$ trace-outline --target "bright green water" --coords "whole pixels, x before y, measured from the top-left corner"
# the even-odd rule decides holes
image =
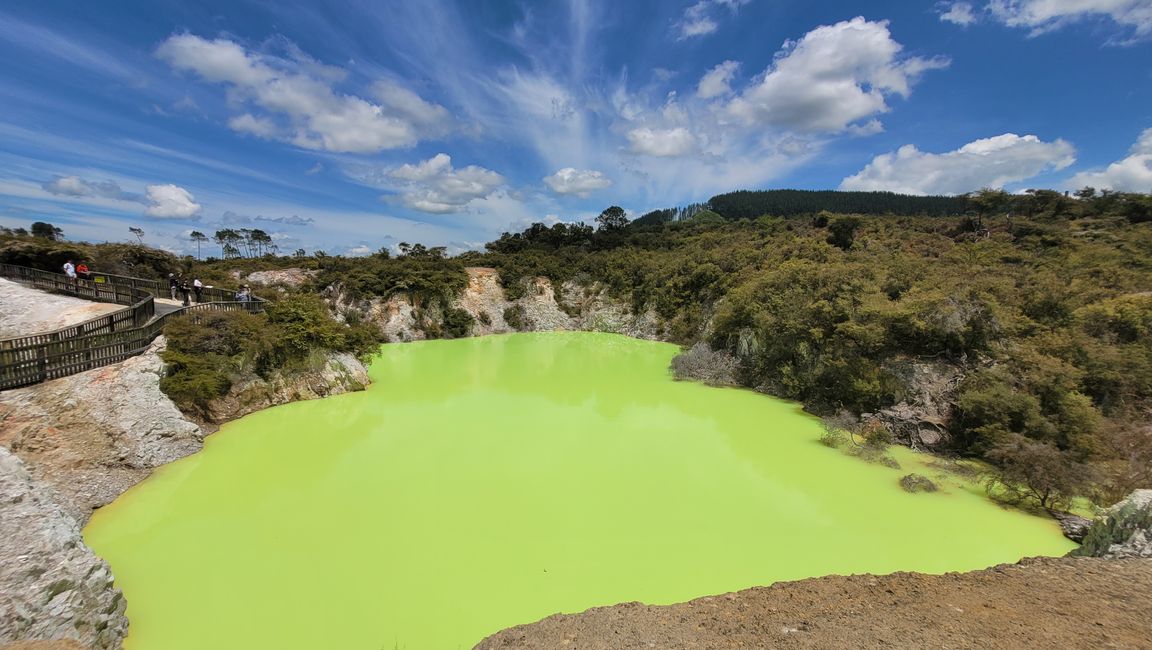
[[[778,581],[835,573],[968,570],[1039,554],[1062,554],[1071,548],[1051,522],[1002,509],[956,485],[943,493],[910,495],[898,489],[897,480],[920,461],[905,453],[903,472],[868,464],[817,444],[821,426],[795,405],[749,392],[673,382],[665,369],[676,347],[609,334],[531,334],[385,346],[370,370],[375,382],[366,392],[279,407],[245,417],[210,437],[204,452],[167,466],[94,516],[84,536],[110,564],[129,602],[131,650],[445,649],[468,648],[490,632],[555,613],[632,600],[667,603]]]

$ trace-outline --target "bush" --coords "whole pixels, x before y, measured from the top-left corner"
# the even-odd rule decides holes
[[[376,350],[380,344],[379,333],[365,322],[346,327],[332,319],[320,298],[313,294],[298,294],[267,304],[267,314],[252,314],[245,312],[203,312],[170,318],[163,329],[168,345],[162,356],[168,366],[168,373],[159,386],[182,410],[209,418],[209,402],[228,393],[235,377],[249,372],[266,377],[280,369],[306,366],[316,352],[350,352],[362,357]]]
[[[464,309],[456,308],[446,308],[444,313],[441,333],[444,338],[463,338],[470,335],[475,321],[471,314]]]
[[[714,350],[705,342],[701,341],[692,346],[689,350],[682,352],[672,359],[671,368],[676,379],[681,380],[696,380],[712,386],[727,386],[736,385],[737,359],[725,351]]]
[[[505,309],[503,315],[506,323],[515,330],[522,331],[527,327],[526,312],[525,308],[519,304],[515,304]]]
[[[1057,509],[1066,509],[1074,497],[1086,494],[1094,475],[1088,466],[1075,461],[1069,453],[1063,452],[1051,444],[1039,442],[1014,434],[1007,441],[997,445],[986,455],[997,467],[985,480],[987,490],[994,498],[1025,507],[1037,507],[1050,511]]]
[[[1099,557],[1105,555],[1112,545],[1124,543],[1138,530],[1152,530],[1152,503],[1140,508],[1131,502],[1124,505],[1104,518],[1093,523],[1085,535],[1080,548],[1074,550],[1070,555],[1088,557]]]

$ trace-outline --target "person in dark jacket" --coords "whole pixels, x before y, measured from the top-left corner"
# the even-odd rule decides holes
[[[188,281],[184,280],[179,287],[183,301],[183,305],[186,307],[191,305],[190,301],[191,287]]]
[[[180,284],[174,273],[170,273],[168,274],[170,289],[170,295],[172,300],[176,300]]]

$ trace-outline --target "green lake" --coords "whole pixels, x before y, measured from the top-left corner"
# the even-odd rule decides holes
[[[84,538],[110,565],[128,600],[130,650],[333,649],[369,650],[469,648],[491,632],[551,615],[625,601],[668,603],[780,581],[829,574],[970,570],[1034,555],[1061,555],[1072,548],[1053,522],[997,507],[973,488],[944,477],[942,493],[905,494],[897,480],[911,470],[937,477],[917,454],[897,449],[902,471],[866,463],[818,444],[823,426],[796,405],[747,391],[674,382],[667,369],[676,346],[596,333],[539,333],[384,346],[370,368],[374,383],[364,392],[271,408],[229,424],[208,439],[204,452],[164,467],[91,518]]]

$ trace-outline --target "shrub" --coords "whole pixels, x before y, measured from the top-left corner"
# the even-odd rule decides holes
[[[466,310],[458,308],[451,307],[445,309],[443,319],[441,333],[444,338],[463,338],[470,335],[475,320]]]
[[[987,490],[992,497],[1018,505],[1037,507],[1047,510],[1066,509],[1073,498],[1084,494],[1093,478],[1092,470],[1086,465],[1075,461],[1071,454],[1062,451],[1050,444],[1036,441],[1014,434],[1006,442],[996,445],[986,456],[996,465],[996,469],[985,480]]]
[[[1099,557],[1105,555],[1112,545],[1124,543],[1138,530],[1152,530],[1152,503],[1141,508],[1133,503],[1127,503],[1104,518],[1093,523],[1085,535],[1080,548],[1074,550],[1070,555],[1089,557]]]
[[[515,330],[520,331],[524,330],[527,326],[526,311],[523,305],[515,304],[505,309],[503,315],[506,323]]]
[[[737,359],[725,351],[714,350],[705,342],[701,341],[672,359],[671,368],[676,379],[681,380],[697,380],[709,385],[718,386],[725,386],[736,385]]]

